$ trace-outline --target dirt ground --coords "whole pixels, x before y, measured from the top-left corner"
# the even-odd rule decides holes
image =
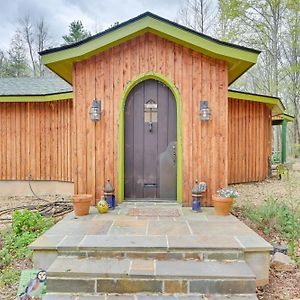
[[[300,160],[293,163],[293,172],[290,174],[296,184],[293,187],[291,192],[289,192],[289,187],[285,180],[279,180],[275,178],[265,180],[264,182],[257,183],[237,184],[233,186],[240,194],[240,198],[238,198],[238,204],[244,203],[246,201],[251,201],[258,205],[267,199],[271,196],[284,200],[288,198],[300,197]],[[300,300],[300,269],[298,268],[291,272],[277,272],[271,269],[270,270],[270,283],[266,286],[257,290],[258,299],[271,300]],[[33,197],[0,197],[0,230],[6,226],[10,226],[10,223],[1,219],[9,218],[9,214],[1,215],[1,210],[10,207],[14,207],[33,204],[42,204],[46,202],[37,200]],[[0,289],[0,299],[6,300],[15,299],[10,295],[16,295],[17,283],[7,289]],[[20,269],[31,268],[31,263],[30,258],[22,261],[16,261],[13,267]],[[44,196],[43,199],[50,201],[61,200],[61,196],[57,195],[58,196]],[[264,235],[263,233],[258,231],[266,240],[272,242],[273,237]],[[249,220],[242,220],[249,226],[257,231],[257,230]]]

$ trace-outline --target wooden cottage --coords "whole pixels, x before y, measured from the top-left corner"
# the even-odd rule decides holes
[[[12,181],[34,180],[46,183],[58,192],[64,182],[68,182],[74,193],[88,193],[93,195],[95,201],[101,196],[105,182],[108,178],[115,185],[118,202],[128,199],[167,199],[181,202],[187,206],[191,205],[191,191],[196,179],[207,183],[207,190],[204,195],[204,205],[211,205],[211,195],[219,188],[234,183],[264,180],[268,175],[269,163],[272,147],[272,115],[284,114],[284,108],[279,98],[227,90],[229,86],[256,63],[259,51],[223,42],[217,40],[150,13],[146,13],[75,44],[47,50],[41,53],[44,64],[73,87],[67,85],[61,90],[50,85],[45,88],[41,82],[28,84],[26,92],[13,94],[0,91],[0,128],[1,132],[0,159],[0,188],[4,189]],[[90,114],[93,103],[101,106],[100,120],[93,121]],[[34,93],[35,85],[44,88]]]

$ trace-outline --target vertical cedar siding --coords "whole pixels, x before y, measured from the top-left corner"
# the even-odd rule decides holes
[[[264,180],[268,175],[268,159],[271,154],[272,146],[272,125],[271,110],[266,104],[262,103],[229,98],[228,117],[228,166],[229,170],[228,175],[229,176],[228,183],[238,183]]]
[[[227,138],[228,132],[226,127],[228,115],[227,82],[227,66],[226,62],[214,59],[198,53],[152,34],[146,33],[84,61],[77,62],[74,66],[73,76],[75,125],[74,130],[74,171],[75,193],[90,193],[94,195],[94,200],[100,198],[105,181],[110,178],[117,190],[117,165],[118,155],[117,151],[118,125],[120,114],[120,97],[127,83],[136,76],[146,72],[155,72],[167,77],[176,85],[181,96],[182,104],[183,167],[183,199],[185,205],[191,205],[191,192],[195,179],[205,181],[209,187],[204,199],[205,205],[211,205],[211,193],[220,187],[227,185]],[[91,122],[88,117],[88,108],[95,97],[102,100],[103,111],[100,122],[96,123]],[[210,122],[206,123],[201,122],[199,116],[200,99],[208,100],[212,113],[212,118]]]
[[[0,136],[1,140],[0,147],[0,180],[28,180],[30,174],[34,180],[49,180],[72,181],[73,175],[71,159],[72,148],[71,132],[72,128],[72,99],[66,100],[47,102],[32,102],[0,103]]]

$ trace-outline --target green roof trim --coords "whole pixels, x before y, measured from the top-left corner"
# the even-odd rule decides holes
[[[43,62],[46,66],[68,82],[72,84],[72,67],[73,63],[86,59],[94,55],[147,32],[153,33],[161,37],[202,53],[208,56],[223,60],[228,62],[228,71],[229,85],[256,63],[260,51],[236,45],[231,44],[217,40],[178,24],[148,12],[139,16],[82,41],[74,44],[51,49],[41,52]]]
[[[238,99],[250,101],[265,103],[266,104],[272,109],[273,115],[277,115],[285,112],[285,108],[280,98],[271,96],[256,94],[245,92],[230,90],[228,90],[228,98]]]
[[[73,92],[66,92],[62,93],[57,93],[42,95],[11,95],[13,96],[5,95],[0,95],[0,103],[3,102],[45,102],[62,100],[71,99],[73,98]]]
[[[273,117],[276,121],[277,119],[277,118],[283,121],[284,120],[288,122],[293,122],[295,118],[294,116],[286,113],[281,113],[283,114],[275,115]]]

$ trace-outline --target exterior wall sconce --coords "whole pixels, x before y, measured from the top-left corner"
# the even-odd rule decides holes
[[[101,100],[94,99],[91,106],[89,111],[90,119],[95,122],[99,121],[101,117]]]
[[[210,120],[211,113],[209,108],[208,105],[208,101],[206,100],[201,100],[200,103],[200,116],[202,121],[207,122]]]

